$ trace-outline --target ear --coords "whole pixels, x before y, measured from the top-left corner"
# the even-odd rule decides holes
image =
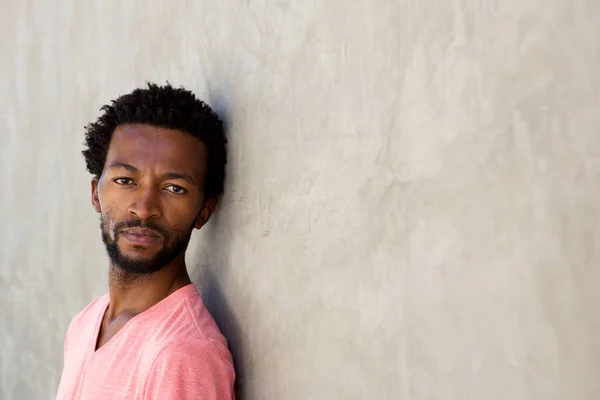
[[[215,198],[210,198],[205,201],[203,206],[195,222],[194,227],[199,230],[208,220],[214,211],[216,207],[217,202]]]
[[[93,178],[91,182],[92,198],[92,204],[96,212],[99,213],[101,212],[99,197],[98,192],[98,178]]]

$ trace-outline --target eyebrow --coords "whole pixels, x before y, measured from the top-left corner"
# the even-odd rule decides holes
[[[118,162],[114,162],[116,163],[112,163],[108,168],[110,169],[114,169],[123,168],[132,173],[139,173],[140,171],[135,167],[131,165],[124,163]]]
[[[191,184],[195,186],[197,186],[194,180],[188,174],[182,173],[168,172],[170,173],[166,173],[163,175],[165,179],[181,179],[187,181]]]
[[[184,173],[173,172],[169,172],[162,175],[164,179],[181,179],[187,181],[197,187],[195,180],[189,175]],[[139,169],[129,164],[119,162],[115,162],[108,167],[110,169],[114,169],[123,168],[132,173],[140,173]]]

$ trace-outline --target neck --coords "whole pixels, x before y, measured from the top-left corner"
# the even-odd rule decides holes
[[[111,263],[109,273],[109,295],[110,299],[106,317],[111,320],[123,313],[132,315],[136,315],[148,309],[162,300],[177,290],[191,283],[185,263],[184,256],[177,259],[159,271],[151,274],[140,274],[128,273],[123,271]]]

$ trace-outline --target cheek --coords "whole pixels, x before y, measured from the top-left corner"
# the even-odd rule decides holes
[[[192,219],[180,219],[176,221],[175,221],[170,225],[170,229],[176,236],[180,236],[188,234],[193,228],[194,226],[194,222],[196,222]]]
[[[98,202],[103,213],[110,212],[117,215],[123,210],[128,208],[129,204],[134,200],[131,197],[131,192],[122,189],[114,184],[107,178],[101,178],[98,187]]]
[[[108,235],[111,240],[115,240],[114,230],[117,222],[112,211],[104,209],[105,211],[101,213],[102,229]]]
[[[125,204],[127,199],[123,198],[123,196],[117,196],[109,190],[101,190],[98,194],[98,200],[100,207],[100,211],[103,219],[106,223],[111,222],[113,227],[117,219],[122,219],[125,214],[126,216],[127,207],[123,205]]]
[[[183,230],[187,230],[193,226],[200,212],[200,208],[195,201],[183,202],[173,202],[172,203],[166,202],[163,205],[163,219],[168,222],[172,229],[180,231]]]
[[[181,214],[169,220],[168,227],[172,234],[172,238],[178,237],[180,238],[189,234],[193,230],[195,223],[195,215],[187,213],[185,216]]]

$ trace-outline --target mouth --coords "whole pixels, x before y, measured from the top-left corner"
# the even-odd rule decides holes
[[[158,243],[161,239],[161,235],[157,232],[149,229],[143,228],[129,228],[121,232],[123,237],[128,241],[137,244],[144,244],[146,245]]]

